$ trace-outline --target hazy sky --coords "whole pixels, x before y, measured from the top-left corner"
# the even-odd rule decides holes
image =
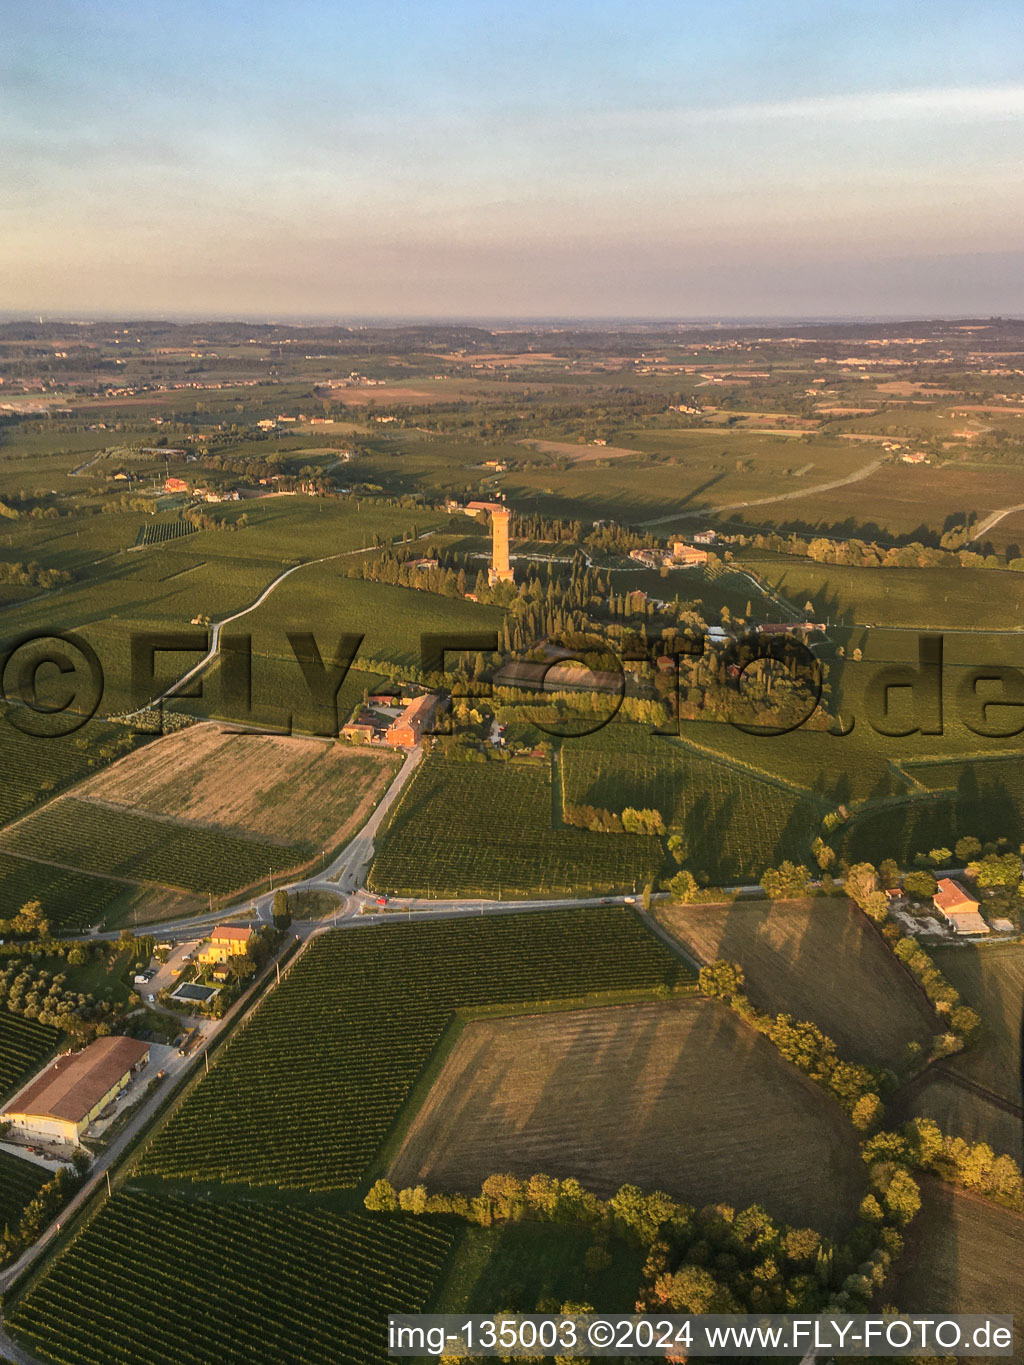
[[[800,315],[1024,312],[1024,6],[1020,0],[704,0],[369,0],[125,3],[0,0],[0,309],[85,314],[350,315]]]

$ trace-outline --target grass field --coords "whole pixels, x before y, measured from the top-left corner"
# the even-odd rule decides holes
[[[1020,621],[1024,610],[1024,574],[1007,570],[966,568],[860,568],[816,563],[800,560],[768,561],[746,555],[742,561],[764,578],[773,590],[801,607],[809,600],[813,605],[813,620],[830,620],[833,624],[938,629],[945,627],[976,630],[1003,629]]]
[[[287,847],[332,846],[363,821],[401,764],[396,754],[307,739],[225,732],[215,726],[199,726],[171,734],[77,788],[75,798],[218,830]]]
[[[967,1051],[949,1062],[953,1069],[1018,1105],[1022,1103],[1024,1087],[1024,1057],[1021,1052],[1024,1039],[1024,944],[995,944],[986,946],[966,945],[952,949],[936,949],[934,954],[937,965],[970,1005],[981,1014],[984,1031]]]
[[[685,866],[707,880],[722,883],[756,880],[765,869],[787,858],[806,860],[811,841],[818,832],[826,804],[808,794],[698,751],[687,743],[689,726],[681,727],[681,740],[653,736],[640,726],[612,725],[590,736],[564,741],[559,755],[564,802],[589,805],[619,813],[627,807],[659,810],[668,829],[682,833],[686,851]]]
[[[886,1300],[895,1300],[903,1311],[926,1313],[1011,1313],[1019,1322],[1024,1311],[1024,1217],[932,1180],[923,1183],[923,1207],[910,1228],[906,1250],[886,1291]],[[1019,1345],[1012,1358],[1019,1362],[1023,1357]]]
[[[1022,502],[1019,473],[1014,467],[953,463],[929,467],[888,464],[862,480],[835,491],[732,513],[733,519],[754,527],[774,528],[887,541],[895,537],[905,540],[921,539],[932,544],[949,525],[964,524],[969,514],[975,524],[988,512]],[[878,455],[879,449],[875,443],[847,441],[861,465]],[[823,482],[820,477],[807,482]]]
[[[326,1359],[367,1363],[387,1360],[386,1320],[389,1312],[418,1312],[426,1308],[457,1235],[452,1222],[424,1217],[379,1217],[241,1203],[224,1205],[126,1191],[107,1202],[72,1245],[6,1317],[6,1323],[58,1365],[173,1365],[216,1360],[227,1365],[250,1365],[255,1356],[296,1365],[322,1365]]]
[[[142,1160],[142,1173],[173,1179],[218,1180],[291,1188],[340,1189],[356,1184],[457,1009],[575,997],[615,990],[645,989],[687,978],[678,960],[643,928],[631,912],[618,908],[568,911],[382,927],[356,927],[317,939],[185,1103],[156,1138]]]
[[[813,1021],[836,1042],[841,1057],[885,1067],[897,1067],[906,1056],[907,1045],[914,1041],[926,1047],[937,1026],[931,1009],[885,945],[846,899],[724,906],[677,906],[657,909],[658,920],[705,963],[721,958],[738,962],[744,968],[749,996],[760,1009]]]
[[[25,1208],[38,1192],[41,1187],[51,1179],[51,1171],[30,1161],[12,1155],[5,1151],[0,1151],[0,1229],[6,1226],[13,1230],[17,1227]]]
[[[607,1198],[624,1182],[666,1191],[697,1206],[721,1200],[738,1207],[760,1202],[776,1218],[836,1236],[848,1228],[864,1184],[855,1134],[836,1105],[779,1058],[773,1047],[726,1010],[702,999],[677,1002],[471,1022],[466,1027],[411,1128],[388,1176],[397,1187],[420,1183],[447,1191],[472,1190],[492,1171],[577,1176],[586,1187]],[[759,1135],[755,1155],[747,1136],[755,1125]],[[791,1159],[795,1145],[802,1151],[799,1164]]]
[[[779,497],[844,477],[869,463],[873,455],[853,443],[826,437],[810,436],[798,439],[731,430],[681,429],[619,433],[615,444],[647,451],[647,458],[619,457],[604,466],[598,461],[578,463],[567,469],[512,470],[500,482],[511,503],[525,510],[560,516],[606,518],[632,523],[763,497]],[[802,507],[802,500],[778,503],[781,510]],[[768,507],[751,512],[773,511]]]
[[[395,807],[386,829],[376,842],[377,853],[367,885],[393,894],[510,897],[549,893],[558,895],[617,890],[652,881],[662,862],[660,842],[652,836],[604,834],[557,826],[548,768],[532,762],[474,763],[431,757],[420,765]]]
[[[0,1012],[0,1097],[7,1096],[29,1079],[54,1049],[62,1035],[56,1029],[11,1013],[4,1007]]]
[[[541,1300],[600,1304],[603,1312],[633,1312],[640,1284],[642,1259],[641,1250],[616,1238],[608,1245],[612,1263],[602,1270],[588,1273],[583,1262],[593,1239],[592,1230],[577,1224],[523,1222],[496,1224],[489,1228],[465,1226],[454,1249],[447,1272],[437,1290],[432,1311],[459,1313],[494,1313],[495,1307],[533,1313]]]

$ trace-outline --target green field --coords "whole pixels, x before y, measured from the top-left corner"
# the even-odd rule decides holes
[[[8,1095],[29,1079],[54,1049],[62,1035],[51,1027],[9,1012],[6,1008],[0,1008],[0,1097]]]
[[[588,461],[562,469],[516,470],[502,476],[501,486],[512,503],[523,510],[570,517],[613,518],[626,524],[666,518],[754,498],[779,497],[847,476],[870,462],[875,454],[843,440],[813,436],[796,438],[739,431],[684,429],[620,433],[615,444],[648,452],[645,456]],[[801,502],[779,503],[779,509],[799,509]]]
[[[132,881],[143,881],[186,890],[222,895],[254,883],[273,873],[297,866],[311,850],[305,846],[281,847],[199,826],[152,818],[66,796],[26,819],[0,837],[0,849],[88,872],[105,873]]]
[[[12,918],[28,900],[38,899],[53,931],[75,932],[104,919],[112,909],[125,903],[133,889],[119,882],[0,853],[0,918]]]
[[[1024,574],[1007,570],[968,568],[862,568],[815,563],[798,559],[762,560],[752,552],[744,555],[742,561],[766,580],[772,589],[802,609],[806,600],[813,604],[813,619],[846,626],[908,627],[918,629],[960,628],[979,631],[1004,629],[1018,625],[1024,612]]]
[[[643,990],[687,978],[678,960],[625,909],[563,911],[383,927],[361,926],[316,939],[279,989],[274,992],[144,1154],[140,1171],[166,1178],[327,1190],[351,1187],[359,1180],[457,1009],[569,998],[618,990]]]
[[[51,1179],[51,1172],[44,1167],[12,1155],[5,1151],[0,1151],[0,1229],[7,1227],[13,1230],[17,1227],[25,1208],[38,1192],[41,1187]]]
[[[242,1203],[224,1204],[125,1192],[108,1201],[68,1250],[6,1316],[8,1324],[58,1365],[185,1365],[198,1360],[250,1365],[255,1356],[296,1365],[322,1365],[326,1359],[364,1362],[387,1361],[386,1321],[388,1312],[418,1312],[426,1308],[457,1234],[451,1220],[279,1208]]]
[[[398,895],[518,897],[543,894],[561,895],[620,890],[653,881],[662,863],[661,846],[654,836],[608,835],[569,827],[557,828],[548,768],[534,762],[464,762],[432,756],[420,765],[395,807],[385,831],[377,840],[377,850],[368,885]]]
[[[703,753],[686,743],[691,729],[683,725],[681,740],[654,736],[640,727],[613,724],[592,735],[564,741],[560,752],[563,798],[566,804],[588,805],[620,814],[625,807],[654,809],[660,812],[667,828],[683,835],[686,868],[715,883],[757,880],[764,869],[787,858],[806,861],[827,806],[807,793]],[[769,750],[765,744],[757,755],[768,758]]]
[[[0,705],[0,733],[4,762],[4,779],[0,787],[0,825],[6,824],[134,747],[140,740],[125,728],[94,720],[73,735],[45,737],[25,734],[9,721],[9,708]]]

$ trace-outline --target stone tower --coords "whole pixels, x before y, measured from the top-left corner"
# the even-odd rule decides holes
[[[509,550],[509,531],[510,513],[507,508],[494,504],[490,507],[492,528],[492,560],[488,575],[488,582],[492,585],[498,582],[513,582],[514,576],[510,565]]]

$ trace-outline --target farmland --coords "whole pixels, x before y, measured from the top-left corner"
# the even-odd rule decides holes
[[[58,1365],[178,1365],[215,1358],[226,1365],[250,1365],[256,1341],[261,1355],[294,1365],[320,1365],[327,1359],[370,1362],[387,1360],[385,1323],[388,1312],[422,1312],[444,1267],[456,1234],[450,1222],[419,1217],[375,1218],[362,1212],[342,1214],[246,1204],[223,1205],[128,1191],[109,1201],[69,1249],[7,1316],[7,1321]]]
[[[784,858],[806,859],[809,842],[826,809],[808,794],[713,758],[687,745],[685,728],[682,741],[653,736],[636,726],[613,725],[595,734],[563,742],[560,758],[565,803],[589,805],[619,813],[626,807],[656,809],[669,829],[683,834],[687,867],[713,882],[755,881],[766,867],[776,865]]]
[[[813,1022],[836,1041],[840,1056],[894,1069],[907,1059],[908,1044],[915,1043],[926,1049],[937,1027],[932,1011],[900,965],[861,914],[845,899],[724,906],[672,906],[656,910],[657,920],[706,963],[723,958],[742,965],[750,998],[761,1010],[788,1013]]]
[[[238,835],[295,848],[334,844],[364,819],[401,762],[395,755],[306,739],[225,732],[214,726],[202,726],[171,734],[77,788],[76,798]]]
[[[936,963],[969,1004],[982,1015],[983,1033],[963,1055],[950,1060],[953,1069],[1016,1104],[1021,1104],[1024,1075],[1022,1068],[1022,1043],[1024,1039],[1024,944],[969,946],[935,951]]]
[[[72,870],[101,873],[130,882],[150,882],[174,888],[222,895],[256,882],[272,873],[297,865],[312,847],[281,847],[212,830],[108,807],[64,796],[0,835],[0,850],[27,858],[69,866]]]
[[[653,880],[662,860],[660,844],[653,836],[609,835],[572,828],[555,828],[550,777],[546,768],[531,762],[477,763],[430,757],[420,766],[395,807],[385,832],[378,840],[369,886],[395,894],[514,896],[545,893],[556,895],[618,890]]]
[[[923,1187],[923,1208],[911,1227],[907,1250],[895,1270],[892,1294],[906,1311],[933,1313],[997,1312],[1014,1314],[1018,1320],[1024,1311],[1024,1217],[929,1179]]]
[[[933,1119],[944,1133],[972,1143],[985,1142],[994,1152],[1007,1154],[1024,1166],[1024,1128],[1019,1114],[1011,1112],[958,1082],[947,1067],[933,1075],[921,1088],[914,1091],[904,1108],[907,1118],[919,1116]]]
[[[12,918],[28,900],[38,899],[53,932],[77,932],[92,924],[117,917],[120,910],[128,910],[139,894],[138,888],[106,877],[90,875],[0,852],[0,918]],[[187,913],[196,907],[169,893],[164,899],[179,908],[180,913]],[[153,909],[150,901],[146,910]]]
[[[796,603],[812,602],[815,621],[829,619],[833,624],[931,629],[954,627],[979,631],[1003,629],[1020,621],[1024,610],[1024,575],[1003,569],[969,568],[860,568],[798,560],[766,561],[746,555],[742,561],[764,578],[773,591]]]
[[[0,825],[6,824],[130,749],[138,742],[135,736],[122,728],[93,720],[75,735],[50,737],[25,734],[9,721],[6,707],[0,706],[0,734],[2,738],[4,762],[4,780],[0,787]]]
[[[608,1197],[626,1180],[645,1189],[662,1189],[698,1207],[720,1199],[739,1208],[761,1202],[774,1217],[836,1235],[849,1227],[864,1181],[855,1134],[835,1104],[783,1062],[770,1045],[725,1009],[703,999],[472,1022],[464,1029],[388,1173],[396,1188],[423,1182],[449,1192],[473,1188],[495,1169],[525,1176],[534,1171],[579,1178],[586,1187]],[[757,1126],[757,1158],[751,1158],[747,1136]],[[791,1159],[795,1143],[803,1154],[798,1168]]]
[[[62,1034],[48,1026],[12,1013],[5,1009],[0,1009],[0,1096],[6,1096],[31,1077],[54,1049]]]
[[[315,940],[279,989],[274,992],[144,1154],[141,1172],[171,1179],[212,1180],[324,1190],[350,1187],[358,1181],[457,1010],[595,995],[616,990],[645,990],[686,979],[682,965],[626,911],[619,908],[552,912],[474,920],[355,928]]]
[[[26,1206],[34,1197],[42,1186],[51,1179],[51,1173],[47,1168],[0,1150],[0,1229],[16,1227]]]

